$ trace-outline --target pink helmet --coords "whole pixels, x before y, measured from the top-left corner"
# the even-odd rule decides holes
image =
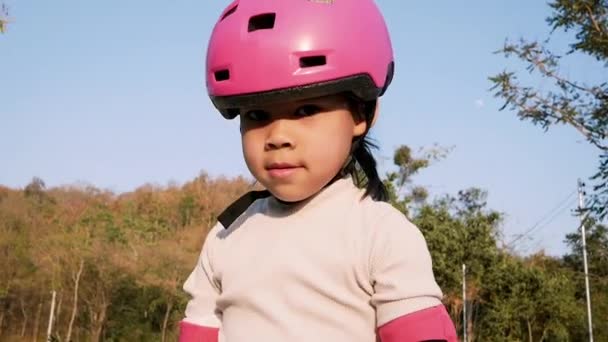
[[[213,103],[226,119],[231,119],[238,115],[241,107],[250,107],[273,101],[288,99],[300,99],[346,92],[350,92],[363,101],[373,101],[385,92],[392,79],[394,67],[392,45],[383,17],[373,0],[235,0],[221,15],[212,32],[207,53],[206,78],[208,93]]]

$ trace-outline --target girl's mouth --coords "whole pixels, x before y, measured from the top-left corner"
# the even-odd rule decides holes
[[[297,165],[286,163],[272,163],[265,167],[270,176],[274,178],[286,178],[290,176],[300,169],[302,167]]]

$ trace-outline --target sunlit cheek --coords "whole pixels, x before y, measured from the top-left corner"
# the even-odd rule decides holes
[[[242,139],[242,145],[243,155],[248,168],[254,175],[256,172],[256,165],[259,164],[260,157],[260,153],[259,148],[256,147],[256,140],[249,134],[243,134]]]
[[[330,173],[334,172],[338,172],[350,152],[351,138],[349,135],[345,135],[334,131],[328,137],[328,139],[321,139],[317,140],[316,152],[317,165],[321,167]]]

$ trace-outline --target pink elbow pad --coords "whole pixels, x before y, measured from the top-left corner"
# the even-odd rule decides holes
[[[218,335],[219,329],[201,326],[182,321],[180,323],[179,342],[218,342]]]
[[[456,331],[452,321],[443,304],[402,316],[391,321],[380,327],[378,330],[379,335],[382,342],[418,342],[429,341],[458,342]]]

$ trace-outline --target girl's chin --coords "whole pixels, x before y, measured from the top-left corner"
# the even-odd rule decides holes
[[[319,190],[312,189],[294,184],[272,184],[266,187],[271,193],[274,197],[284,202],[298,202],[306,199],[316,194]]]

